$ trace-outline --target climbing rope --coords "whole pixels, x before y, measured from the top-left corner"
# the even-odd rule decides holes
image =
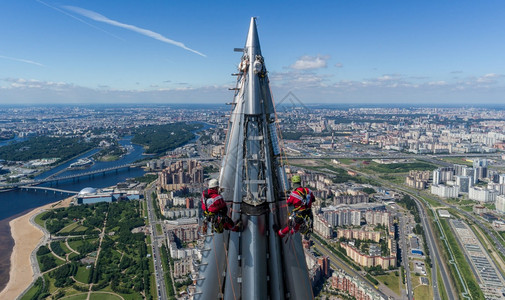
[[[237,299],[234,287],[232,275],[227,272],[227,276],[229,279],[231,284],[233,296],[235,300]],[[226,268],[228,271],[228,253],[224,239],[223,240],[223,247],[225,252]]]

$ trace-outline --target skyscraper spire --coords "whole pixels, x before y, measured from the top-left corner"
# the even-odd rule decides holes
[[[266,69],[259,42],[255,18],[251,18],[250,26],[239,68],[237,83],[225,146],[225,150],[220,173],[220,185],[223,197],[232,206],[232,220],[242,220],[243,228],[241,232],[226,232],[222,234],[211,234],[210,229],[205,239],[196,290],[195,299],[312,299],[313,297],[300,236],[296,234],[284,240],[279,237],[273,229],[274,223],[282,226],[286,224],[288,213],[286,206],[287,179],[279,160],[280,150],[276,125],[276,118]]]

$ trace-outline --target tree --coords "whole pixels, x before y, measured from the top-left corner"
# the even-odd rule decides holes
[[[362,191],[365,193],[371,195],[369,194],[373,194],[376,193],[375,189],[367,187],[365,189],[364,187]]]

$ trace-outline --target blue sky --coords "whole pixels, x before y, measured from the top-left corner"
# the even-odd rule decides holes
[[[234,86],[233,74],[241,54],[232,52],[234,47],[242,47],[245,41],[250,17],[257,16],[260,40],[275,99],[281,99],[291,91],[305,103],[410,103],[505,103],[505,1],[338,1],[253,1],[167,1],[5,0],[0,2],[0,104],[18,103],[175,103],[222,103],[231,101],[232,95],[226,88]]]

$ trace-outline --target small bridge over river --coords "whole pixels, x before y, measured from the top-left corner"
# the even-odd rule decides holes
[[[43,190],[47,192],[48,191],[53,191],[54,193],[71,194],[71,195],[78,194],[78,192],[76,191],[65,190],[56,188],[39,186],[19,186],[20,189],[29,190]]]

